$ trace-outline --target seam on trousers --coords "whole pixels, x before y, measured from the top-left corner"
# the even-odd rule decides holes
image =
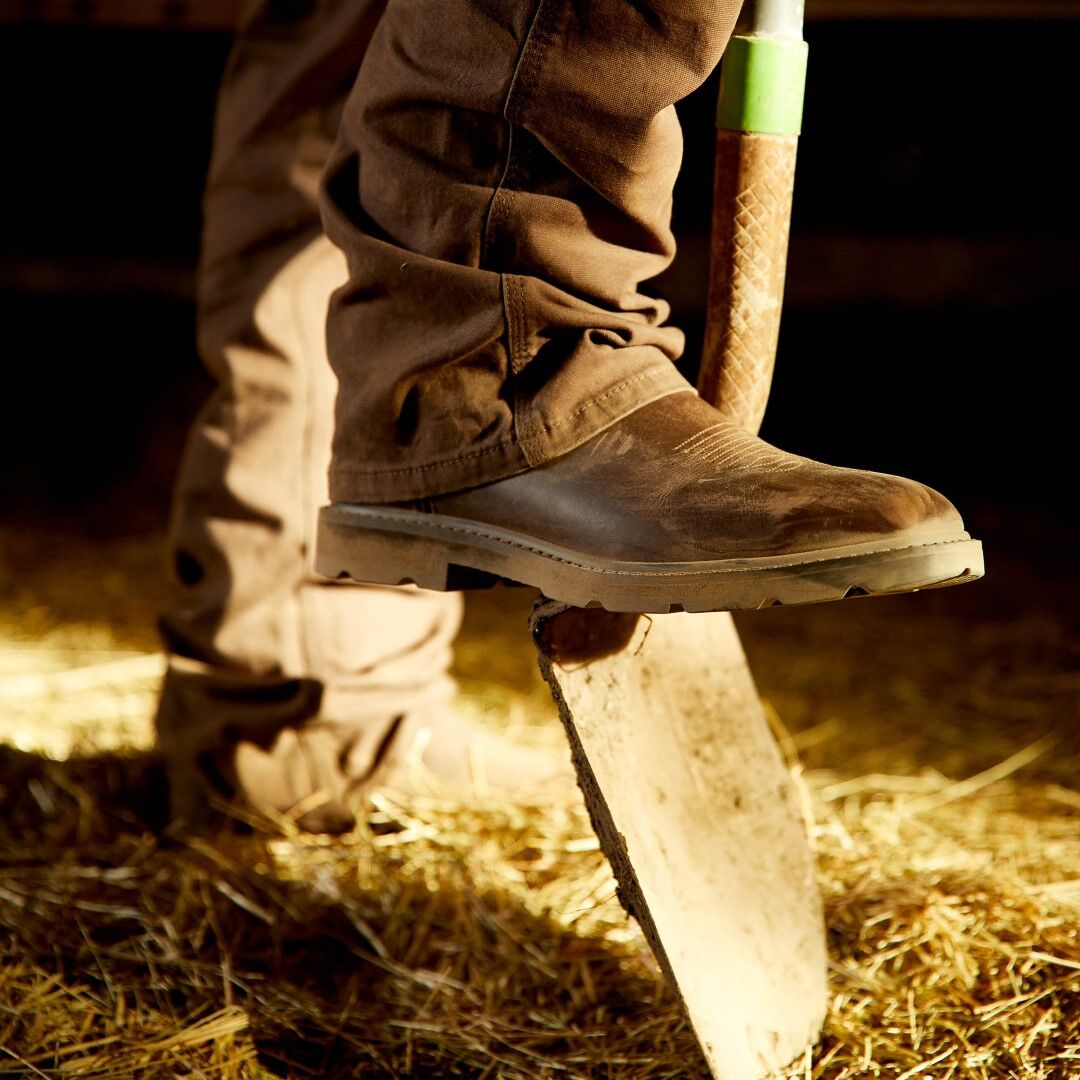
[[[508,116],[521,79],[526,78],[533,52],[538,50],[542,55],[543,45],[538,42],[538,26],[546,0],[537,0],[536,4],[510,79],[502,107],[502,115],[507,124],[506,158],[502,174],[492,192],[484,222],[480,248],[479,269],[488,269],[488,250],[497,222],[506,216],[507,203],[512,202],[513,192],[508,189],[509,182],[517,178],[517,161],[514,151],[514,125]]]
[[[489,248],[509,216],[516,197],[515,185],[520,182],[523,172],[523,162],[514,140],[515,123],[509,118],[517,96],[527,97],[545,50],[546,40],[542,30],[543,18],[550,5],[550,0],[537,0],[503,103],[502,114],[507,126],[506,160],[502,174],[491,196],[481,241],[480,268],[488,268]],[[508,375],[512,397],[513,435],[518,436],[518,404],[512,382],[527,361],[526,321],[521,287],[515,276],[500,272],[503,312],[507,335]]]
[[[520,275],[502,274],[501,278],[503,285],[503,296],[508,328],[511,371],[513,375],[518,375],[528,361],[528,343],[525,292]]]
[[[595,409],[596,406],[632,386],[670,375],[675,370],[672,364],[666,362],[662,365],[651,367],[635,374],[624,378],[611,385],[604,392],[593,396],[572,413],[553,423],[545,424],[537,431],[520,439],[521,446],[528,458],[533,448],[543,455],[544,450],[543,443],[551,438],[557,431]],[[677,392],[681,392],[681,388],[676,388],[664,394]],[[687,383],[686,390],[693,390]],[[646,403],[641,401],[635,408]]]
[[[514,448],[518,445],[516,438],[511,438],[482,448],[420,465],[388,468],[373,468],[367,469],[348,466],[333,466],[332,472],[338,474],[372,476],[401,475],[440,469],[446,466]]]
[[[312,363],[314,359],[313,344],[308,333],[308,326],[304,317],[302,287],[306,282],[305,276],[321,257],[316,241],[298,257],[297,268],[299,279],[291,290],[290,305],[294,326],[294,334],[299,350],[297,355],[303,392],[303,425],[299,483],[300,493],[299,517],[302,523],[301,532],[303,575],[293,591],[292,602],[297,627],[296,634],[300,660],[306,674],[310,675],[317,667],[313,662],[312,621],[306,616],[303,592],[311,569],[309,564],[315,541],[314,523],[308,512],[314,502],[310,485],[314,447],[314,428],[313,415],[316,396],[313,384]],[[321,636],[318,651],[321,668],[325,668]]]

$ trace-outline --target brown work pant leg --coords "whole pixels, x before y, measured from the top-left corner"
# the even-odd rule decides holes
[[[664,325],[668,307],[641,287],[674,256],[669,212],[683,144],[673,104],[703,82],[723,53],[740,6],[737,0],[390,0],[346,104],[321,203],[326,232],[348,257],[349,278],[331,305],[329,355],[340,382],[329,493],[340,501],[391,501],[416,498],[496,480],[564,453],[657,396],[689,389],[672,365],[682,349],[682,334]]]
[[[252,6],[230,62],[220,95],[212,165],[205,198],[205,226],[199,275],[198,320],[200,351],[219,385],[191,431],[176,489],[171,542],[180,595],[161,623],[170,661],[158,715],[159,743],[171,768],[175,812],[192,820],[205,805],[208,779],[228,788],[219,748],[243,738],[267,751],[245,758],[253,783],[280,784],[278,806],[305,792],[308,772],[324,781],[337,768],[355,778],[371,766],[397,715],[444,701],[453,688],[445,672],[459,618],[459,598],[412,590],[332,584],[316,580],[310,567],[315,513],[325,499],[335,381],[325,354],[325,318],[329,295],[345,278],[344,260],[322,235],[314,200],[317,179],[329,150],[342,104],[382,7],[376,3],[344,0],[285,6],[265,0]],[[308,16],[282,15],[305,8]]]

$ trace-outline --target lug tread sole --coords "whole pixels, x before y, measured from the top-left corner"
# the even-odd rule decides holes
[[[578,607],[601,607],[614,612],[668,613],[680,611],[743,610],[824,602],[860,596],[890,595],[975,581],[983,575],[982,545],[964,533],[882,545],[853,545],[788,556],[655,564],[596,560],[498,528],[433,514],[335,503],[320,511],[315,570],[326,577],[389,585],[411,584],[437,592],[487,588],[501,582],[534,586],[551,599]]]

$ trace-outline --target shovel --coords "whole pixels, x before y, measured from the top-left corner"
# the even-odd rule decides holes
[[[757,1080],[782,1070],[817,1038],[826,1010],[826,962],[821,904],[799,799],[772,737],[730,615],[722,613],[639,616],[576,608],[540,599],[529,623],[544,674],[559,708],[595,829],[616,876],[621,900],[640,925],[670,984],[677,990],[712,1073],[721,1080]],[[778,336],[807,51],[802,38],[803,0],[749,0],[723,60],[719,106],[708,315],[698,391],[732,421],[756,432],[767,400]]]

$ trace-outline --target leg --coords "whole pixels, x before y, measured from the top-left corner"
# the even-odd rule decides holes
[[[327,232],[349,258],[349,283],[334,297],[329,328],[330,357],[341,382],[329,490],[337,505],[322,513],[319,570],[363,579],[451,588],[461,569],[524,581],[567,603],[633,611],[706,610],[839,598],[850,593],[891,592],[972,579],[981,573],[981,552],[946,499],[911,480],[826,466],[777,451],[730,424],[695,395],[670,364],[682,347],[679,333],[664,325],[667,310],[641,287],[671,259],[670,204],[681,148],[673,102],[699,84],[722,56],[739,4],[546,0],[390,0],[346,107],[321,201]]]
[[[379,3],[321,3],[315,16],[283,23],[270,3],[256,5],[230,63],[220,102],[209,184],[199,292],[200,348],[219,386],[193,427],[176,490],[171,552],[182,595],[161,623],[171,660],[158,714],[159,741],[170,768],[175,812],[191,821],[206,807],[207,786],[223,795],[241,794],[261,808],[283,810],[322,788],[330,798],[304,821],[321,828],[346,820],[344,795],[370,774],[401,719],[438,709],[453,691],[446,670],[459,616],[458,599],[414,590],[329,585],[313,578],[310,562],[316,508],[324,501],[335,383],[325,355],[324,324],[328,296],[344,278],[344,261],[322,236],[312,196],[345,95],[380,11]]]
[[[328,234],[349,256],[350,283],[336,298],[330,321],[331,357],[341,381],[330,494],[337,499],[387,501],[438,494],[505,476],[564,453],[648,400],[688,388],[670,363],[682,352],[682,334],[664,325],[668,307],[640,290],[641,283],[666,268],[675,251],[669,226],[671,193],[681,160],[681,135],[673,103],[699,85],[718,60],[733,26],[739,0],[692,4],[687,17],[680,3],[627,4],[612,2],[424,0],[390,3],[345,109],[323,203]]]

